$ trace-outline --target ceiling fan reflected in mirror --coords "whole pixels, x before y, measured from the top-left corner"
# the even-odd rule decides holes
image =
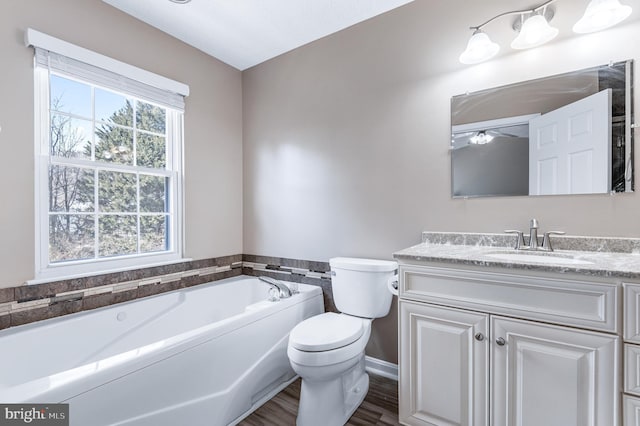
[[[455,143],[456,146],[473,145],[483,145],[491,142],[496,138],[528,138],[528,125],[521,125],[497,127],[468,132],[456,133],[453,138],[459,141],[465,141],[467,142],[462,144],[458,143]]]
[[[470,143],[475,144],[481,145],[484,144],[491,142],[494,138],[492,135],[487,133],[487,131],[483,130],[479,131],[474,135],[470,137]]]

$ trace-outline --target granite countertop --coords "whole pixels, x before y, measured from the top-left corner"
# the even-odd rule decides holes
[[[498,267],[524,270],[575,273],[594,276],[640,279],[640,239],[569,236],[552,236],[553,252],[514,250],[516,236],[508,234],[454,233],[424,232],[422,237],[423,243],[394,253],[394,258],[401,261],[406,260],[439,262],[468,265]],[[518,260],[519,254],[526,255]]]

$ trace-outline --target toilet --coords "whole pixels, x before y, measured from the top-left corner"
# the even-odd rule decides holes
[[[391,286],[396,280],[397,263],[392,261],[337,257],[330,260],[332,279],[332,291],[335,304],[340,314],[329,312],[306,319],[297,325],[290,333],[287,352],[292,368],[302,379],[302,385],[297,420],[298,426],[343,426],[365,398],[369,386],[369,378],[365,370],[365,348],[370,336],[372,319],[388,315],[392,299]]]

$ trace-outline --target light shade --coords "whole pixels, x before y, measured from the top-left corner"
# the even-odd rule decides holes
[[[476,64],[488,60],[497,54],[500,48],[498,44],[491,41],[488,35],[480,30],[476,30],[470,39],[464,52],[459,56],[459,61],[464,64]]]
[[[583,17],[573,26],[573,31],[577,33],[587,33],[599,31],[610,27],[619,23],[625,19],[631,14],[632,10],[630,6],[623,5],[617,0],[591,0],[587,7]]]
[[[551,40],[557,36],[559,31],[555,28],[550,26],[544,16],[540,15],[533,15],[524,21],[520,33],[513,41],[510,46],[514,49],[526,49],[539,46]]]

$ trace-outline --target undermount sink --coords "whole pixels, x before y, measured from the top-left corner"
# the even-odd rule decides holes
[[[577,265],[588,265],[594,263],[589,261],[575,258],[570,255],[558,254],[546,252],[531,252],[509,251],[502,252],[495,252],[486,254],[487,257],[503,260],[519,262],[528,262],[550,264]]]

